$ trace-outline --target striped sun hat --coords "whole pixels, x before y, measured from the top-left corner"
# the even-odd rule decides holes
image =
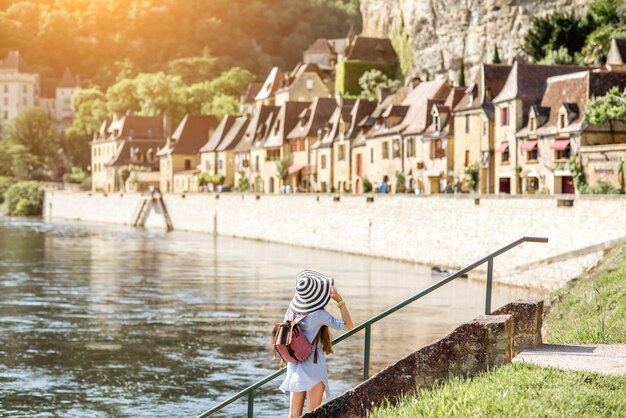
[[[295,313],[309,313],[324,308],[328,303],[330,299],[330,288],[335,283],[333,279],[322,274],[311,270],[304,270],[297,275],[296,293],[290,304],[290,309]]]

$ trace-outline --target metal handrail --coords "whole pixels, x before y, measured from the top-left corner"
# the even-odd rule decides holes
[[[491,301],[493,266],[493,259],[499,255],[525,242],[547,243],[549,238],[537,237],[522,237],[479,260],[459,270],[445,278],[405,300],[380,313],[345,333],[333,339],[332,345],[337,344],[364,329],[365,329],[364,366],[364,372],[363,377],[366,381],[369,376],[369,366],[371,331],[371,325],[411,303],[423,297],[442,286],[466,274],[472,270],[486,262],[488,263],[487,274],[485,309],[485,314],[490,314],[491,310]],[[253,418],[254,395],[254,391],[260,387],[286,372],[286,368],[282,368],[255,383],[208,410],[197,416],[197,418],[204,418],[210,416],[237,400],[247,395],[248,401],[248,417]]]

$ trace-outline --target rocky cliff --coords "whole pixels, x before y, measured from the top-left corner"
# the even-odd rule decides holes
[[[540,16],[556,11],[572,11],[582,15],[589,0],[361,0],[361,9],[363,21],[363,34],[370,36],[391,36],[402,30],[406,32],[413,53],[414,63],[413,74],[425,78],[446,75],[456,82],[462,61],[465,66],[466,78],[474,74],[473,69],[482,62],[491,62],[495,45],[497,45],[503,63],[508,62],[522,55],[520,44],[533,16]]]

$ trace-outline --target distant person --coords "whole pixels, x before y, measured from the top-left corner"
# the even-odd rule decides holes
[[[312,353],[306,360],[295,363],[287,362],[287,371],[285,379],[279,388],[283,391],[290,392],[290,418],[301,417],[306,399],[307,405],[307,412],[311,411],[321,405],[324,395],[329,396],[329,389],[325,354],[332,354],[332,348],[329,327],[337,330],[352,329],[353,325],[349,312],[343,299],[334,285],[334,280],[320,273],[310,270],[304,270],[298,274],[296,284],[296,292],[285,315],[285,321],[305,316],[299,323],[302,331],[310,343],[316,342],[313,350],[317,349],[317,357]],[[331,298],[336,301],[341,313],[341,320],[334,317],[324,310]]]
[[[281,185],[280,189],[280,193],[283,194],[286,192],[286,187],[283,183],[283,185]]]
[[[292,190],[291,186],[289,185],[291,184],[287,184],[285,187],[285,193],[290,194]]]
[[[387,193],[387,187],[385,182],[381,182],[379,186],[379,193]]]

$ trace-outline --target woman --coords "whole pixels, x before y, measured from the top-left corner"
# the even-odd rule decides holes
[[[320,337],[312,354],[304,361],[296,363],[287,363],[287,371],[285,381],[280,385],[281,390],[291,393],[290,402],[290,418],[301,417],[306,398],[308,412],[320,406],[324,394],[329,394],[326,362],[324,353],[328,354],[332,352],[329,327],[339,330],[352,329],[353,325],[351,318],[345,303],[334,285],[333,279],[311,270],[304,270],[297,276],[296,293],[285,316],[286,321],[292,312],[295,317],[307,315],[300,323],[301,330],[309,341],[313,341],[319,331]],[[323,309],[331,298],[336,301],[341,313],[341,320],[334,317]],[[314,356],[317,347],[318,355]]]

